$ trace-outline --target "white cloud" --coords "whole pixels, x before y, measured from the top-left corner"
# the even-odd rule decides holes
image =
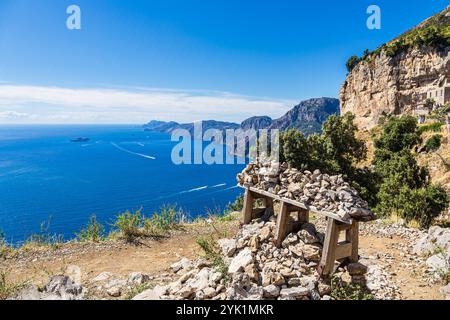
[[[228,121],[241,121],[249,116],[258,115],[280,116],[293,105],[294,101],[281,100],[266,98],[250,97],[223,92],[197,91],[158,89],[107,89],[99,88],[79,89],[54,87],[0,84],[0,113],[2,108],[11,109],[16,106],[20,106],[21,110],[25,110],[23,114],[29,113],[37,116],[28,119],[29,121],[45,123],[143,123],[152,119],[171,120],[185,122],[204,119],[212,119]],[[0,116],[0,120],[5,119]]]
[[[0,111],[0,119],[20,119],[29,118],[33,117],[29,114],[15,111]]]

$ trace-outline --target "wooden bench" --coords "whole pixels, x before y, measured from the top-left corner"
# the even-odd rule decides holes
[[[287,235],[298,228],[302,223],[309,222],[309,214],[312,213],[325,216],[328,220],[321,259],[318,269],[319,273],[323,276],[328,276],[333,272],[335,260],[340,260],[347,259],[351,262],[358,262],[358,256],[359,222],[352,220],[344,220],[334,213],[317,209],[294,200],[285,198],[279,196],[256,188],[250,187],[245,189],[243,212],[243,223],[248,224],[254,219],[261,217],[268,208],[274,211],[274,201],[279,201],[281,206],[277,219],[275,238],[275,246],[280,247]],[[254,202],[259,199],[263,200],[263,208],[254,208]],[[293,212],[297,213],[297,221],[290,221],[290,217]],[[340,233],[345,231],[345,241],[339,241]]]

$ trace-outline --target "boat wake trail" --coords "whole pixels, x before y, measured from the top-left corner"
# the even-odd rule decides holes
[[[221,183],[223,184],[218,184],[211,187],[212,188],[217,188],[222,187],[228,185],[225,183]]]
[[[134,152],[124,148],[120,146],[115,143],[111,142],[112,145],[118,149],[122,151],[133,155],[142,157],[147,159],[156,160],[156,158],[155,157],[143,154]]]

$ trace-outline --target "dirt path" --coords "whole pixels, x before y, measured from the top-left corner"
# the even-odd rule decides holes
[[[8,269],[10,281],[19,282],[27,280],[38,285],[42,285],[47,281],[49,276],[66,271],[69,266],[78,266],[81,271],[81,279],[82,283],[92,279],[102,272],[110,272],[119,277],[124,277],[133,272],[140,272],[153,275],[163,275],[173,263],[178,261],[183,257],[191,259],[197,257],[201,251],[195,240],[200,236],[205,236],[218,233],[231,237],[237,232],[239,224],[237,221],[222,224],[218,227],[204,226],[192,228],[161,241],[150,241],[138,246],[122,243],[95,245],[69,244],[64,247],[44,256],[37,254],[31,254],[22,258],[0,262],[0,270]],[[377,259],[377,264],[390,273],[392,279],[400,289],[402,299],[443,299],[439,291],[440,284],[433,284],[423,276],[423,260],[405,253],[405,248],[409,245],[406,239],[398,236],[382,237],[365,232],[360,238],[360,256]]]

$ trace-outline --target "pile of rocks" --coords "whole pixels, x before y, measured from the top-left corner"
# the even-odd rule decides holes
[[[427,234],[417,241],[413,248],[413,252],[416,254],[428,257],[426,263],[428,270],[427,270],[435,279],[439,280],[446,277],[450,272],[450,228],[443,228],[438,226],[434,226],[429,229]],[[450,299],[450,284],[445,285],[447,286],[441,288],[441,293],[448,299]]]
[[[320,278],[316,270],[321,255],[323,234],[316,231],[315,226],[309,223],[304,223],[299,231],[291,234],[283,241],[281,249],[274,246],[275,216],[266,214],[264,218],[255,220],[252,224],[244,225],[234,239],[222,239],[217,242],[217,255],[221,258],[216,260],[223,261],[223,265],[218,267],[208,260],[202,259],[191,261],[184,259],[170,267],[177,276],[178,280],[143,292],[133,299],[139,300],[152,299],[189,299],[202,300],[206,299],[221,300],[254,300],[269,299],[292,300],[321,300],[331,299],[331,286]],[[362,277],[365,271],[358,271],[358,276]]]
[[[344,181],[342,175],[331,176],[327,174],[322,174],[319,169],[313,172],[307,171],[302,172],[294,168],[290,168],[286,163],[281,164],[277,163],[250,163],[237,177],[238,182],[241,186],[248,187],[254,187],[274,194],[281,197],[291,199],[310,206],[313,210],[333,212],[346,221],[351,218],[360,221],[367,221],[374,220],[375,216],[370,210],[367,202],[359,197],[357,191]]]
[[[39,288],[36,286],[29,286],[20,291],[14,300],[82,300],[86,292],[81,285],[75,283],[70,277],[62,275],[57,275],[51,277],[49,281],[43,288]]]

